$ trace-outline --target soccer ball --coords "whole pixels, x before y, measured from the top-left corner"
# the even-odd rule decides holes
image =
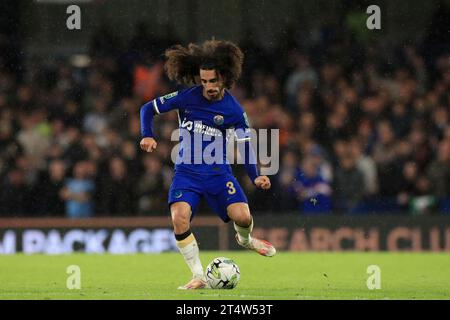
[[[240,272],[239,268],[235,262],[231,259],[224,257],[217,257],[207,266],[205,274],[208,285],[213,289],[232,289],[236,286],[239,281],[240,277]]]

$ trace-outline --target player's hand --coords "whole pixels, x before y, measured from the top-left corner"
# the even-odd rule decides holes
[[[270,189],[271,185],[270,179],[266,176],[258,176],[254,181],[255,185],[259,188],[263,188],[261,189],[266,190]]]
[[[146,137],[141,140],[140,145],[141,149],[147,152],[152,152],[155,148],[156,150],[157,143],[155,139],[150,137]]]

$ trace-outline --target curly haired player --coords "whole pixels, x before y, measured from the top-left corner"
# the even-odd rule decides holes
[[[226,158],[226,136],[230,128],[234,129],[237,142],[245,144],[240,150],[244,150],[245,168],[248,175],[256,186],[265,190],[272,186],[267,176],[259,175],[250,141],[250,132],[248,119],[242,107],[228,91],[240,77],[244,55],[236,45],[227,41],[209,40],[200,45],[190,44],[186,47],[177,45],[165,51],[166,60],[165,69],[169,78],[189,88],[160,97],[148,102],[141,107],[141,127],[142,139],[140,143],[141,149],[150,153],[158,146],[152,131],[153,115],[177,109],[180,129],[180,148],[175,167],[175,173],[170,189],[168,199],[177,245],[193,275],[193,279],[179,289],[200,289],[206,287],[203,269],[199,256],[199,249],[195,238],[189,226],[200,200],[203,196],[208,204],[220,217],[225,222],[233,221],[238,244],[248,249],[253,250],[264,256],[270,257],[275,255],[276,250],[269,242],[251,237],[253,221],[245,194],[233,174],[229,163]],[[213,143],[215,147],[215,152],[206,153]],[[194,145],[200,141],[200,148]]]

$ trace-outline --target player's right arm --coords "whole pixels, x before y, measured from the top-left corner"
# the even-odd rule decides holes
[[[178,91],[161,97],[156,98],[146,103],[142,106],[140,110],[141,130],[141,134],[142,138],[140,144],[141,149],[147,152],[152,152],[156,148],[157,144],[153,134],[152,128],[152,124],[154,115],[170,111],[171,110],[179,108],[180,96]]]

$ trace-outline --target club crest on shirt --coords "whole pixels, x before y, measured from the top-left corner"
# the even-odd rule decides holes
[[[174,197],[178,199],[179,197],[180,199],[183,194],[182,191],[178,190],[176,190],[175,192],[174,190],[174,194],[173,192]]]
[[[214,118],[214,123],[217,125],[222,125],[224,122],[224,117],[221,115],[216,115]]]

